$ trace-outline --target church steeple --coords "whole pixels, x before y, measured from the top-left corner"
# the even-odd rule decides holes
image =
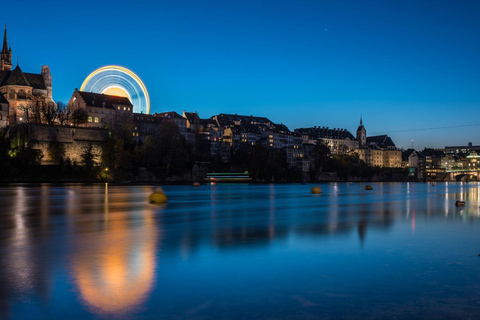
[[[11,48],[8,47],[7,36],[7,30],[6,25],[5,23],[4,35],[2,51],[0,55],[0,71],[4,71],[5,70],[10,71],[12,66],[12,52]]]
[[[360,124],[357,130],[356,137],[359,143],[359,148],[367,147],[366,146],[366,130],[363,124],[362,115],[360,118]]]
[[[6,25],[5,23],[4,35],[4,39],[3,44],[2,53],[8,53],[7,35],[7,30]]]

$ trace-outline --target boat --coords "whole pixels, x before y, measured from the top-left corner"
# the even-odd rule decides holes
[[[245,183],[251,181],[251,178],[249,177],[248,170],[247,172],[237,173],[207,173],[206,178],[205,176],[204,181],[208,182],[223,183]]]

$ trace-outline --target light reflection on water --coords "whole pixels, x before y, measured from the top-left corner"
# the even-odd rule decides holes
[[[480,315],[478,294],[480,290],[479,189],[475,183],[440,183],[435,186],[421,183],[376,183],[373,191],[364,191],[364,184],[350,183],[321,184],[323,194],[316,196],[309,193],[310,185],[262,185],[168,186],[164,188],[169,196],[169,204],[162,206],[151,205],[147,201],[151,186],[78,185],[13,185],[0,188],[0,315],[1,319],[102,318],[184,319],[329,318],[416,318],[472,318]],[[455,207],[455,200],[464,200],[468,204],[463,208]]]

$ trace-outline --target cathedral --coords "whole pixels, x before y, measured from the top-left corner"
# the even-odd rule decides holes
[[[24,111],[30,108],[33,109],[43,104],[49,103],[53,102],[52,97],[52,77],[48,66],[42,66],[40,74],[34,73],[24,73],[21,69],[17,61],[17,65],[12,71],[12,49],[8,46],[7,37],[7,29],[5,24],[5,26],[2,50],[0,54],[0,127],[7,125],[13,125],[18,122],[29,120],[24,118],[30,113]]]

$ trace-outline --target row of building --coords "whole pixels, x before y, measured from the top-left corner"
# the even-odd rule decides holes
[[[131,101],[126,97],[80,91],[76,88],[67,106],[72,110],[79,108],[85,110],[88,115],[86,122],[81,124],[82,127],[100,129],[112,124],[121,117],[130,117],[133,122],[133,137],[138,141],[142,141],[149,135],[158,136],[160,124],[164,121],[172,121],[176,124],[188,143],[195,144],[198,140],[209,143],[211,155],[221,155],[223,160],[227,162],[231,150],[245,144],[251,145],[262,144],[269,148],[286,150],[289,166],[300,167],[304,171],[310,170],[314,146],[321,143],[329,147],[332,154],[346,154],[357,153],[361,159],[371,166],[388,167],[402,167],[402,154],[387,135],[366,137],[366,130],[361,119],[355,137],[347,129],[322,127],[299,128],[292,131],[283,124],[275,123],[265,117],[230,114],[219,114],[203,119],[195,112],[183,112],[181,115],[174,111],[151,114],[134,113]],[[0,56],[0,126],[12,125],[16,123],[30,121],[34,115],[28,113],[28,107],[54,103],[52,96],[52,77],[48,66],[43,66],[40,74],[24,73],[18,65],[12,70],[12,51],[7,42],[7,32],[5,27],[3,46]],[[61,124],[72,125],[73,120]]]
[[[413,149],[408,149],[404,151],[402,156],[403,160],[402,166],[410,168],[409,175],[415,179],[430,181],[445,181],[452,180],[454,176],[462,176],[473,174],[477,175],[480,170],[480,146],[474,146],[470,141],[468,145],[460,146],[447,146],[442,149],[434,149],[426,148],[422,151],[418,151]]]

